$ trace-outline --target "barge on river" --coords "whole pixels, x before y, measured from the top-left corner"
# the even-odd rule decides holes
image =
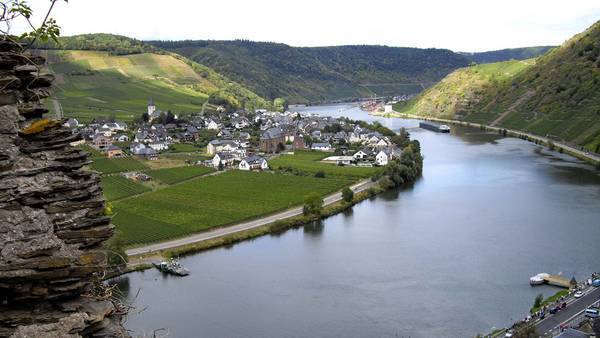
[[[450,128],[446,125],[442,125],[430,122],[420,122],[419,125],[420,128],[443,133],[448,133],[450,132]]]

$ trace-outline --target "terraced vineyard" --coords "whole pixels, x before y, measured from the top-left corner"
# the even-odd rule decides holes
[[[106,158],[95,157],[91,165],[91,169],[107,174],[122,172],[135,171],[145,170],[150,169],[141,162],[131,157],[117,158],[110,159]]]
[[[55,84],[56,90],[53,98],[60,102],[66,117],[75,117],[85,122],[95,117],[107,117],[111,116],[124,121],[131,121],[146,111],[148,99],[153,97],[158,109],[165,111],[169,110],[179,114],[200,111],[210,94],[218,92],[236,104],[241,100],[258,107],[268,105],[265,101],[245,88],[224,78],[209,68],[176,55],[147,53],[116,56],[103,51],[59,50],[43,50],[38,52],[47,57],[50,69],[56,76]],[[47,107],[54,110],[54,103],[47,101]]]
[[[119,175],[103,176],[101,180],[105,198],[108,201],[112,201],[135,195],[150,191],[151,189],[139,183],[137,183],[131,180]]]
[[[323,159],[334,155],[331,153],[326,153],[314,151],[296,151],[294,155],[283,155],[269,161],[269,166],[275,170],[287,168],[292,168],[301,171],[313,174],[320,171],[324,172],[326,176],[329,175],[362,178],[371,176],[377,172],[378,168],[372,167],[337,166],[335,164],[319,162]]]
[[[170,185],[176,183],[207,174],[215,171],[213,169],[208,167],[202,166],[183,166],[185,167],[180,167],[160,169],[146,171],[145,173],[155,179],[162,181],[162,182]]]
[[[266,173],[231,171],[222,174],[194,180],[152,192],[130,199],[114,202],[113,207],[114,212],[113,223],[118,227],[124,243],[128,245],[139,244],[169,239],[219,226],[235,223],[299,205],[307,194],[315,192],[321,195],[327,195],[354,182],[351,178],[330,177],[322,178]]]

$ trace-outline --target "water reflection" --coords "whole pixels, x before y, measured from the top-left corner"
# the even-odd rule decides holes
[[[318,237],[322,235],[325,226],[323,221],[322,220],[318,220],[318,221],[311,222],[303,226],[303,232],[305,235],[309,235],[312,237]]]

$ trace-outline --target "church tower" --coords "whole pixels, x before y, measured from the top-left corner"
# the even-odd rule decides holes
[[[151,116],[155,112],[156,108],[155,104],[154,103],[152,98],[150,98],[148,102],[148,108],[147,106],[148,111],[148,115]]]

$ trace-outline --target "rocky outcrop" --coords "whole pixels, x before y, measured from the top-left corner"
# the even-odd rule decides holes
[[[69,145],[80,137],[72,133],[58,121],[43,117],[48,111],[39,101],[49,96],[53,76],[40,71],[45,61],[42,57],[21,53],[21,46],[6,40],[0,40],[0,280],[0,337],[37,337],[118,336],[120,328],[113,303],[93,294],[101,275],[106,270],[107,260],[99,246],[112,235],[114,230],[109,217],[104,215],[104,201],[97,173],[81,170],[83,166],[89,163],[88,154]]]

